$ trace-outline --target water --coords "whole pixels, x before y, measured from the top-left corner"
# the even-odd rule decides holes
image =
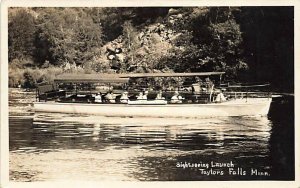
[[[50,113],[33,114],[31,102],[35,100],[35,93],[26,93],[19,90],[10,90],[10,116],[9,120],[10,150],[10,180],[15,181],[31,181],[76,180],[98,181],[115,180],[144,181],[205,180],[294,180],[294,126],[293,97],[278,98],[272,104],[269,117],[236,117],[197,119],[143,118],[92,116],[74,114]],[[216,163],[233,163],[232,167],[215,167]],[[197,167],[186,167],[187,163],[201,165]],[[256,175],[255,170],[262,172],[262,175]]]

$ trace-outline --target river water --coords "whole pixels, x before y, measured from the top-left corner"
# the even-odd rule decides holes
[[[93,181],[119,180],[134,181],[146,181],[209,180],[294,180],[294,98],[287,96],[275,99],[271,106],[269,117],[238,117],[195,119],[173,118],[139,118],[92,116],[73,114],[51,113],[33,113],[32,103],[35,99],[34,93],[26,92],[16,89],[10,89],[9,96],[9,134],[10,180],[19,182],[36,181],[78,180]]]

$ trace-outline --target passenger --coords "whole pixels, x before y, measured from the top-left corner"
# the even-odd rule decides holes
[[[175,91],[175,92],[171,99],[171,103],[182,103],[183,97],[179,95],[178,91]]]
[[[156,100],[164,100],[166,98],[162,96],[162,91],[160,89],[159,92],[156,97]]]
[[[116,96],[111,92],[113,91],[111,91],[105,95],[105,99],[110,103],[115,103]]]
[[[141,91],[137,97],[137,100],[143,100],[143,93]]]
[[[216,96],[215,102],[219,102],[217,103],[223,102],[227,100],[222,91]]]
[[[181,102],[185,99],[180,95],[179,94],[178,99],[180,102],[178,103],[183,103]]]
[[[120,102],[125,104],[128,103],[129,98],[128,97],[128,92],[126,91],[124,92],[123,92],[120,98]]]
[[[101,93],[97,93],[97,95],[95,97],[95,103],[102,103],[102,100]]]
[[[140,92],[138,96],[137,95],[137,100],[147,100],[148,91],[143,91],[145,92]]]
[[[213,83],[209,78],[208,76],[205,80],[206,83],[205,84],[208,92],[212,92],[214,87],[214,84]]]
[[[194,94],[199,94],[201,91],[201,85],[199,83],[196,83],[192,84],[192,90]]]
[[[148,96],[148,91],[144,91],[143,100],[147,100]]]

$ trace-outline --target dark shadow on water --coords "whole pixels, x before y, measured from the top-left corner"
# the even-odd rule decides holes
[[[294,100],[294,96],[285,96],[274,100],[270,109],[269,117],[272,121],[273,125],[272,127],[270,141],[270,159],[273,163],[272,174],[274,175],[274,179],[283,180],[295,180],[295,149],[294,151],[295,145],[295,125]]]

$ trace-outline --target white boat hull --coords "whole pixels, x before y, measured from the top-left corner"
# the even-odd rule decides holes
[[[249,98],[247,99],[239,99],[225,102],[221,103],[201,104],[178,104],[156,105],[148,105],[109,104],[96,104],[74,103],[67,103],[45,102],[34,102],[34,108],[36,112],[53,112],[66,113],[89,114],[94,114],[108,116],[130,116],[159,117],[203,117],[226,116],[264,116],[268,114],[272,98]]]

